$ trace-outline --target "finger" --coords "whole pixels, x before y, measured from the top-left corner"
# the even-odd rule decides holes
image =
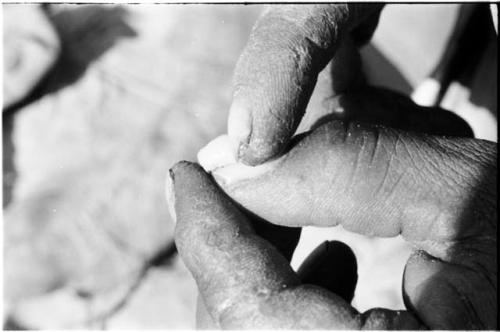
[[[393,236],[400,234],[428,253],[414,256],[407,265],[404,287],[406,303],[428,327],[437,329],[460,328],[496,328],[496,145],[490,142],[470,139],[435,137],[399,132],[387,128],[351,125],[341,136],[342,124],[337,121],[324,125],[295,145],[285,157],[277,161],[263,173],[253,170],[255,177],[234,182],[226,186],[227,182],[219,181],[223,188],[237,199],[236,191],[245,199],[243,190],[250,189],[259,197],[266,195],[266,200],[249,199],[250,204],[258,203],[254,207],[241,203],[256,213],[272,221],[289,220],[298,215],[297,224],[318,220],[322,210],[324,223],[316,224],[321,226],[341,224],[360,233],[379,236]],[[272,211],[280,211],[280,206],[287,206],[292,212],[272,215],[263,206],[273,201]],[[228,170],[223,167],[213,172],[216,177],[222,172],[223,178],[228,174]],[[377,223],[370,223],[369,218],[374,218]],[[320,197],[317,202],[310,197]],[[282,197],[281,203],[276,199]]]
[[[294,228],[275,225],[262,220],[257,221],[259,222],[252,221],[252,225],[254,226],[256,233],[274,245],[279,253],[288,261],[290,262],[294,251],[299,241],[301,228]],[[200,296],[198,295],[196,315],[197,329],[206,329],[211,330],[216,329],[220,329],[220,326],[210,317]]]
[[[303,225],[307,222],[319,226],[342,224],[345,228],[373,236],[393,236],[400,234],[427,253],[414,256],[406,268],[404,290],[407,307],[418,313],[420,318],[428,326],[436,329],[461,328],[496,328],[496,322],[496,177],[496,144],[481,140],[435,137],[398,132],[388,128],[353,125],[345,127],[339,121],[324,125],[297,143],[282,159],[252,169],[253,177],[242,178],[244,166],[235,165],[216,169],[213,173],[225,191],[249,209],[271,221],[291,225]],[[265,166],[264,172],[254,170]]]
[[[293,253],[299,241],[301,231],[301,227],[286,227],[270,223],[254,215],[249,218],[249,212],[246,212],[245,215],[253,227],[256,234],[275,246],[278,252],[289,262],[291,261]]]
[[[196,315],[196,329],[200,330],[216,330],[221,329],[220,325],[214,321],[208,312],[203,301],[202,297],[198,294],[197,298]]]
[[[176,230],[176,242],[179,253],[195,279],[207,310],[211,317],[223,328],[275,328],[358,329],[363,327],[382,328],[391,327],[413,329],[420,326],[417,320],[408,312],[397,312],[379,309],[360,314],[342,299],[326,290],[310,285],[301,285],[298,276],[294,273],[286,260],[275,248],[255,234],[249,222],[219,189],[208,175],[198,165],[185,162],[177,164],[172,170],[175,216],[177,221]]]
[[[295,131],[305,110],[307,103],[315,85],[318,73],[324,68],[335,52],[343,35],[355,27],[366,18],[380,10],[381,5],[362,5],[331,4],[327,5],[300,5],[270,6],[256,24],[245,48],[237,64],[234,77],[234,93],[228,121],[228,133],[240,146],[240,160],[250,165],[259,164],[280,153]]]
[[[294,251],[298,243],[300,236],[301,228],[289,227],[285,227],[272,224],[261,219],[247,211],[246,211],[245,215],[252,219],[251,223],[254,228],[256,233],[274,245],[278,251],[290,262]],[[206,329],[211,330],[216,329],[220,329],[220,325],[211,318],[199,294],[197,299],[196,320],[196,325],[197,329]],[[174,194],[168,191],[167,196],[169,197],[170,204],[172,204],[171,196]],[[174,210],[173,205],[169,209]]]
[[[396,92],[387,89],[371,87],[367,87],[359,91],[353,92],[347,92],[341,96],[330,106],[338,111],[333,113],[339,119],[346,121],[357,121],[381,125],[404,130],[425,133],[432,135],[470,137],[474,136],[472,130],[465,120],[452,112],[444,110],[439,107],[423,107],[416,104],[409,98]]]
[[[452,242],[463,237],[476,236],[492,230],[491,225],[496,218],[496,144],[488,141],[460,138],[450,138],[403,132],[388,128],[354,123],[349,124],[333,121],[321,126],[296,143],[285,156],[273,162],[252,168],[235,164],[215,169],[212,173],[223,190],[250,211],[273,223],[290,226],[332,226],[341,224],[348,230],[371,236],[395,236],[400,235],[437,257],[445,257]],[[467,209],[468,204],[474,204],[473,208]]]
[[[440,260],[421,251],[415,252],[410,258],[405,269],[403,291],[406,306],[416,312],[425,325],[437,330],[449,329],[474,330],[497,330],[497,303],[496,242],[485,241],[481,246],[484,254],[483,258],[475,257],[472,265],[470,252],[466,253],[468,257],[460,259],[460,263],[452,263]]]
[[[222,326],[232,326],[232,316],[239,316],[237,309],[242,301],[251,309],[255,307],[260,297],[265,298],[273,290],[297,285],[299,281],[284,258],[270,244],[256,236],[250,224],[243,214],[228,200],[204,172],[198,166],[188,163],[178,163],[172,170],[175,214],[177,222],[176,227],[176,244],[181,256],[197,281],[198,287],[210,316]],[[241,314],[252,315],[245,308],[241,308]]]
[[[261,219],[247,211],[245,211],[245,217],[248,217],[251,224],[258,235],[272,244],[273,244],[277,251],[290,263],[294,251],[300,238],[301,228],[295,227],[286,227],[273,224]],[[197,325],[197,329],[207,329],[211,330],[216,329],[220,329],[220,325],[215,322],[210,316],[201,297],[198,295],[197,304],[196,319]]]
[[[293,227],[285,227],[272,224],[255,216],[254,215],[250,221],[256,233],[264,239],[273,244],[277,251],[290,263],[294,251],[300,238],[301,228]],[[202,299],[198,295],[196,317],[197,325],[197,329],[207,329],[211,330],[216,329],[220,329],[220,326],[212,320],[206,309]],[[244,214],[248,216],[248,212]]]
[[[326,289],[339,296],[348,303],[352,301],[358,277],[356,259],[351,249],[344,243],[337,241],[325,241],[312,252],[301,265],[297,273],[303,283],[315,285]]]

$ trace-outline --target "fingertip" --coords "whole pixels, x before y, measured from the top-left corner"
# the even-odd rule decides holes
[[[235,97],[229,112],[228,123],[227,127],[228,133],[229,144],[234,148],[236,160],[250,166],[254,166],[262,164],[274,156],[276,151],[276,139],[266,136],[273,136],[280,130],[279,126],[272,128],[262,127],[262,121],[273,123],[273,119],[267,119],[267,114],[262,114],[258,117],[261,121],[260,128],[254,128],[254,116],[250,108],[243,102],[244,98],[240,97]]]
[[[227,132],[232,144],[238,148],[244,144],[248,144],[250,140],[252,131],[252,117],[251,110],[239,99],[235,97],[231,106],[229,113],[227,125]]]
[[[189,190],[194,191],[192,181],[196,182],[197,175],[204,173],[203,169],[197,164],[186,161],[180,161],[170,168],[166,176],[165,189],[165,194],[168,210],[174,224],[178,223],[177,222],[176,202],[180,196],[182,198],[185,196],[191,197]],[[186,183],[186,180],[191,181]],[[195,183],[194,187],[196,187]]]

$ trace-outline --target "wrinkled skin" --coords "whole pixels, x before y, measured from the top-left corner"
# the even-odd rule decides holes
[[[335,112],[321,120],[310,132],[294,137],[320,70],[336,55],[347,35],[358,45],[369,39],[377,23],[380,7],[348,5],[320,5],[316,6],[276,6],[268,10],[258,22],[236,68],[234,97],[228,121],[228,134],[239,144],[238,157],[245,164],[258,165],[274,159],[272,168],[259,176],[228,182],[224,166],[214,170],[211,176],[195,163],[181,162],[172,168],[169,188],[171,208],[177,219],[176,238],[179,253],[196,280],[199,290],[198,323],[201,328],[370,329],[497,329],[496,185],[497,159],[495,143],[473,139],[470,128],[457,116],[439,109],[419,107],[405,97],[386,90],[367,87],[351,75],[360,75],[338,65],[332,70],[334,92],[340,95],[335,106],[344,110],[341,116]],[[360,313],[350,305],[356,281],[355,260],[343,245],[325,245],[327,252],[309,257],[296,274],[288,262],[297,233],[284,228],[289,235],[276,239],[277,230],[264,232],[254,225],[262,220],[285,227],[319,226],[330,227],[341,225],[352,232],[378,237],[401,236],[415,248],[407,263],[402,283],[406,311],[377,308]]]
[[[258,165],[283,152],[298,127],[316,83],[318,74],[336,54],[340,58],[332,68],[334,79],[333,86],[334,92],[340,92],[362,85],[363,81],[360,77],[360,67],[350,49],[369,40],[376,27],[382,6],[381,4],[359,6],[343,4],[334,5],[270,5],[254,27],[247,44],[237,63],[234,75],[234,89],[232,105],[229,112],[228,127],[228,134],[240,143],[239,156],[243,162],[249,165]]]
[[[173,167],[175,206],[177,218],[176,240],[181,256],[197,281],[202,298],[212,319],[224,328],[311,328],[320,329],[377,327],[410,329],[424,327],[435,329],[496,329],[496,144],[479,140],[413,135],[387,128],[356,125],[346,126],[339,122],[331,122],[319,127],[294,146],[273,171],[228,187],[219,182],[223,190],[247,209],[273,223],[288,226],[333,226],[341,224],[347,229],[363,234],[386,237],[400,234],[416,248],[407,264],[403,282],[404,298],[408,311],[401,312],[379,309],[360,314],[340,297],[324,289],[301,283],[283,255],[268,242],[253,231],[251,219],[225,194],[208,174],[195,164],[183,162]]]

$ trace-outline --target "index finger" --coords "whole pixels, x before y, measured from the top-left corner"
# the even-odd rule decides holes
[[[310,285],[303,285],[284,257],[269,243],[256,235],[247,219],[219,189],[208,174],[199,165],[182,162],[172,168],[172,188],[176,220],[176,242],[179,253],[196,280],[199,290],[209,314],[223,328],[312,329],[355,329],[366,328],[385,329],[389,328],[410,329],[421,327],[417,320],[411,313],[376,309],[360,314],[340,297],[321,288]]]
[[[299,124],[317,80],[318,73],[325,67],[339,46],[344,34],[366,18],[372,15],[378,15],[382,5],[366,5],[329,4],[327,5],[293,5],[271,6],[258,21],[253,30],[246,47],[237,64],[234,77],[234,95],[228,121],[228,133],[240,146],[240,156],[243,162],[250,165],[257,165],[279,154],[288,143]],[[359,66],[351,65],[348,71],[355,75],[359,70]]]

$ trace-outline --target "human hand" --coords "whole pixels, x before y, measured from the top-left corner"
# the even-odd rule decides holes
[[[298,5],[270,6],[256,24],[245,48],[237,64],[234,77],[234,93],[228,121],[228,134],[239,146],[239,156],[245,164],[256,165],[280,155],[286,147],[299,124],[315,85],[319,73],[333,57],[332,70],[334,93],[354,90],[364,85],[359,57],[356,47],[370,39],[377,25],[382,5],[354,4],[330,4],[326,5]]]
[[[218,184],[231,198],[227,197],[204,171],[196,165],[183,163],[173,168],[174,179],[173,192],[177,222],[176,238],[179,252],[197,281],[202,298],[212,319],[224,328],[370,328],[495,329],[497,325],[496,287],[496,143],[466,138],[453,138],[406,132],[380,126],[332,121],[297,139],[284,156],[270,163],[251,168],[252,177],[248,177],[248,166],[236,164],[215,168],[212,173]],[[405,268],[403,291],[407,312],[375,309],[360,314],[344,299],[326,289],[304,284],[280,253],[269,243],[253,232],[250,219],[239,206],[275,224],[289,226],[312,225],[326,227],[341,225],[350,231],[373,236],[385,237],[401,235],[416,248]]]

